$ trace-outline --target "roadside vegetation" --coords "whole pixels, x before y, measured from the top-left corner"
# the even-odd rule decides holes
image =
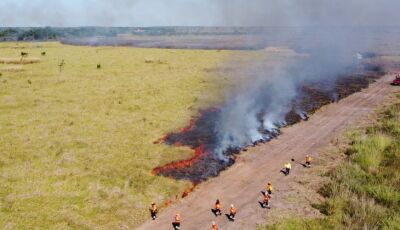
[[[0,229],[90,229],[101,228],[106,229],[133,228],[148,218],[148,207],[152,200],[160,204],[186,190],[190,183],[151,175],[152,168],[175,160],[189,157],[193,154],[193,150],[152,143],[168,132],[184,127],[202,106],[214,103],[221,86],[214,82],[215,78],[209,72],[225,60],[229,51],[219,51],[142,49],[121,47],[79,47],[63,45],[56,43],[0,43]],[[21,57],[21,52],[28,53],[27,57]]]
[[[347,158],[343,163],[327,175],[329,183],[325,184],[318,192],[327,199],[322,203],[312,205],[316,208],[326,217],[320,219],[306,220],[297,218],[295,219],[287,219],[281,223],[270,226],[263,226],[258,229],[267,229],[399,229],[400,223],[400,113],[400,95],[397,95],[396,103],[385,109],[379,113],[379,118],[375,124],[361,131],[354,132],[351,136],[351,145],[346,151]]]

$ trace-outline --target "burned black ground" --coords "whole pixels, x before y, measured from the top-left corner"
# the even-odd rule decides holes
[[[204,181],[211,177],[217,176],[221,171],[235,163],[235,155],[239,154],[242,150],[246,151],[247,148],[268,141],[269,139],[265,139],[254,142],[251,146],[237,147],[226,149],[223,153],[228,160],[222,160],[213,154],[217,144],[217,134],[216,130],[218,118],[221,114],[220,109],[216,108],[212,108],[204,111],[200,111],[200,115],[194,118],[189,126],[178,132],[171,133],[165,136],[163,140],[166,144],[180,146],[188,146],[196,151],[195,157],[183,161],[173,162],[167,165],[159,167],[153,170],[156,174],[179,179],[186,179],[196,183]],[[292,125],[303,120],[307,120],[310,115],[323,106],[328,104],[337,102],[342,99],[367,87],[379,77],[384,74],[382,70],[379,66],[365,65],[362,71],[345,76],[340,76],[333,84],[328,87],[325,82],[310,82],[304,83],[302,87],[298,89],[298,97],[292,102],[290,112],[287,113],[285,117],[286,124],[281,124],[277,126],[281,127],[287,125]],[[271,132],[264,130],[269,138],[274,138],[280,134],[279,130]]]

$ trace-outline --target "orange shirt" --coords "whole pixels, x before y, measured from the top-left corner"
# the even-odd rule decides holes
[[[156,205],[152,205],[151,207],[151,211],[156,212],[157,210],[157,209]]]
[[[306,160],[307,162],[311,162],[312,159],[311,156],[306,156]]]
[[[212,225],[212,230],[218,230],[218,226],[215,224]]]
[[[235,207],[231,207],[230,210],[231,215],[232,214],[236,214],[237,210]]]
[[[215,207],[217,210],[221,210],[221,204],[219,203],[215,205]]]
[[[176,223],[180,223],[181,219],[180,215],[178,214],[176,214],[175,219],[175,220]]]

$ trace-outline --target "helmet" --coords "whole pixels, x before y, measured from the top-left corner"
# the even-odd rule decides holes
[[[232,205],[231,203],[230,207],[234,207],[233,203]]]

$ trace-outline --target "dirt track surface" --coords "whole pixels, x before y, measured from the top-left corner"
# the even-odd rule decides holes
[[[201,184],[197,190],[184,199],[164,210],[156,221],[148,221],[137,229],[161,230],[166,229],[172,229],[172,222],[176,212],[180,212],[182,217],[181,230],[211,229],[211,222],[216,221],[220,229],[255,229],[257,224],[265,223],[269,212],[278,209],[285,209],[286,205],[280,196],[286,192],[296,190],[296,186],[291,186],[296,178],[300,177],[309,171],[300,165],[292,162],[292,170],[291,175],[285,177],[280,171],[285,163],[294,158],[303,161],[305,154],[313,153],[314,158],[318,158],[318,151],[341,133],[345,128],[365,117],[384,101],[387,96],[399,89],[388,84],[393,80],[394,75],[386,75],[373,84],[369,88],[345,98],[338,103],[325,106],[311,117],[308,122],[302,122],[282,130],[283,134],[269,143],[252,148],[241,154],[236,164],[225,171],[218,177]],[[229,205],[234,203],[238,210],[235,222],[229,222],[224,215],[215,217],[211,211],[216,199],[220,199],[224,213],[228,212]],[[275,190],[271,203],[271,210],[261,208],[258,203],[262,198],[260,191],[265,189],[265,185],[269,180],[273,183]],[[309,215],[317,215],[316,209],[299,209],[300,214]]]

